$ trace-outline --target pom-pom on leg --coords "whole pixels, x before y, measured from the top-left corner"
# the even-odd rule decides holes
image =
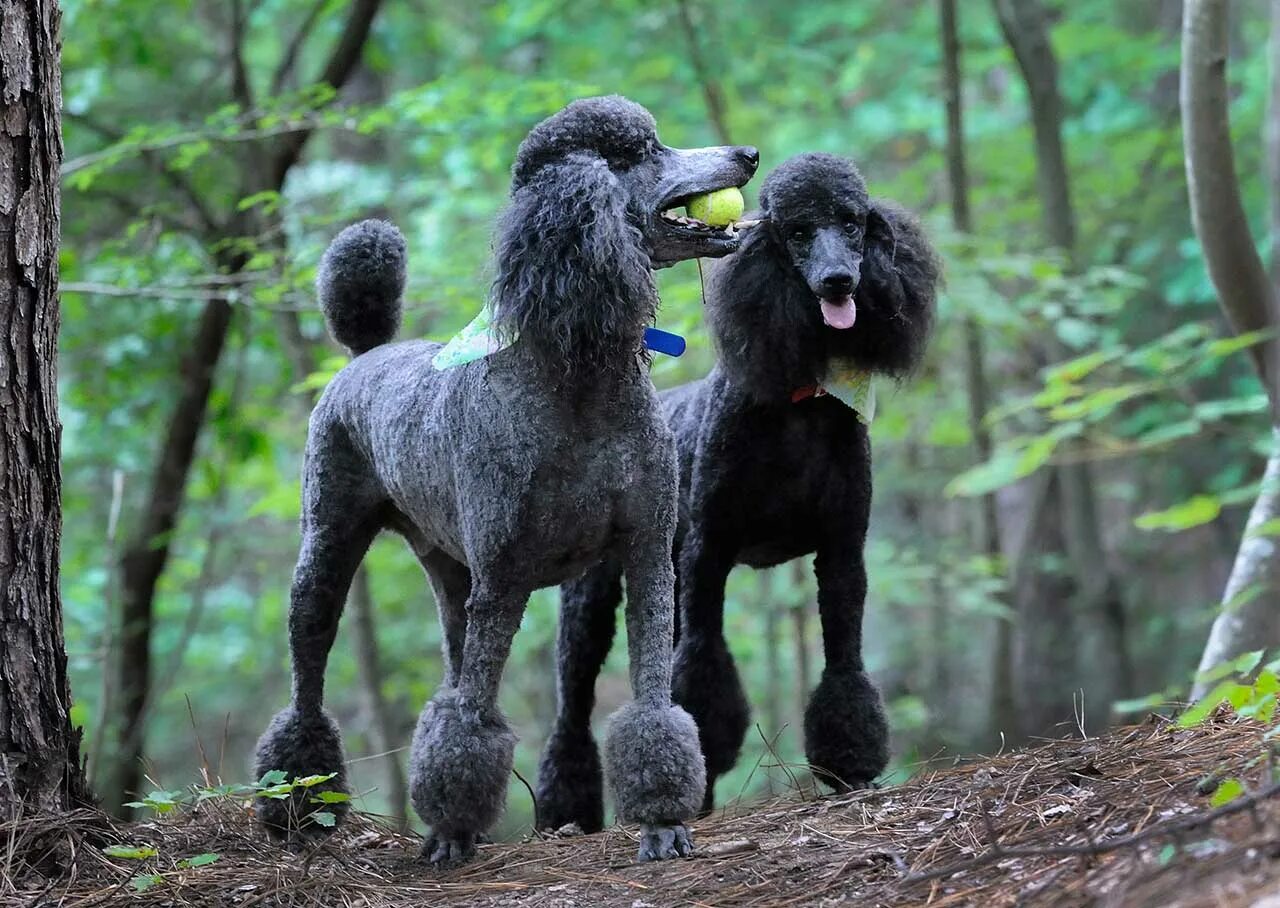
[[[272,838],[296,844],[325,835],[331,829],[310,817],[318,811],[327,811],[340,821],[348,809],[347,802],[317,803],[312,800],[324,790],[346,793],[345,758],[338,724],[328,713],[323,711],[300,711],[292,704],[276,715],[257,743],[255,758],[255,778],[259,779],[272,770],[284,772],[286,782],[310,776],[336,773],[333,779],[315,786],[295,789],[287,798],[258,797],[255,807],[256,816]]]
[[[416,811],[432,831],[422,852],[425,859],[437,864],[462,861],[474,854],[476,838],[495,823],[504,809],[516,738],[496,707],[480,710],[465,703],[454,690],[441,690],[423,707],[413,739],[410,760],[410,793]]]

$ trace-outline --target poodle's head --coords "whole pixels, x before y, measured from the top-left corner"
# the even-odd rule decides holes
[[[879,226],[862,176],[851,162],[831,154],[811,153],[790,158],[771,173],[762,190],[761,204],[767,219],[767,228],[776,247],[783,251],[812,294],[811,304],[829,329],[843,331],[854,327],[857,313],[854,294],[860,282],[866,234]]]
[[[512,174],[512,199],[499,224],[494,250],[497,274],[492,291],[495,321],[499,329],[514,332],[543,359],[569,371],[626,361],[640,349],[644,326],[652,321],[658,304],[651,269],[695,257],[720,257],[736,250],[741,238],[733,231],[663,216],[667,210],[682,205],[689,196],[745,184],[755,173],[759,157],[754,148],[731,146],[684,150],[667,147],[658,139],[653,118],[643,107],[617,96],[577,100],[533,128],[519,148]]]
[[[850,360],[871,371],[900,376],[908,373],[920,359],[929,332],[938,278],[937,258],[913,217],[892,203],[870,198],[863,178],[851,161],[825,153],[807,153],[786,160],[769,175],[761,189],[761,224],[746,234],[739,251],[714,268],[707,289],[708,312],[726,368],[759,396],[778,398],[822,378],[832,357]]]
[[[641,230],[653,267],[665,267],[690,258],[724,256],[738,247],[737,232],[663,214],[683,206],[691,196],[748,183],[760,162],[755,147],[729,146],[677,150],[660,142],[653,117],[644,107],[618,95],[576,100],[535,127],[521,144],[513,170],[513,194],[546,181],[562,187],[580,180],[603,188],[619,202],[629,222]],[[578,197],[587,206],[597,198],[587,190]]]

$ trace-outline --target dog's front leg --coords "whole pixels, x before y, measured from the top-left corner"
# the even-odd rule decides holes
[[[690,855],[694,846],[684,822],[696,814],[705,786],[705,769],[695,722],[687,712],[671,703],[672,640],[674,629],[674,571],[670,555],[674,523],[674,487],[666,507],[629,540],[625,568],[628,591],[626,613],[633,701],[611,717],[606,742],[606,768],[620,819],[641,824],[640,861]]]
[[[442,687],[423,709],[415,731],[410,756],[410,786],[413,805],[432,831],[423,847],[423,857],[436,865],[462,861],[473,855],[477,837],[491,827],[503,810],[516,739],[496,703],[500,679],[527,600],[527,593],[496,593],[476,577],[466,606],[468,619],[457,687]]]
[[[845,525],[827,533],[815,560],[825,659],[824,673],[806,709],[804,726],[807,758],[820,777],[838,791],[867,787],[888,763],[888,726],[879,694],[863,668],[861,631],[867,584],[863,555],[865,521],[862,530]]]

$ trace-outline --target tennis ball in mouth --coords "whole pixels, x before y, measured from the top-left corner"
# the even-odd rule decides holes
[[[686,207],[689,216],[714,227],[724,227],[741,218],[745,207],[744,199],[740,190],[734,186],[712,192],[699,195],[690,199]]]

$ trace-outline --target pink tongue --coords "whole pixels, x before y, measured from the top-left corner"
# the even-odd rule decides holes
[[[819,299],[824,322],[830,327],[841,330],[850,328],[856,323],[856,308],[853,297],[849,295],[833,300]]]

